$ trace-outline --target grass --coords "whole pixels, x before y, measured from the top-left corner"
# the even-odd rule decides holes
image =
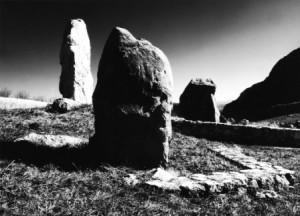
[[[17,92],[14,97],[16,98],[23,99],[30,99],[30,95],[29,92],[28,92],[24,90]]]
[[[296,182],[300,182],[300,149],[298,148],[282,148],[278,147],[252,146],[243,146],[243,151],[245,154],[255,158],[260,161],[270,162],[274,165],[282,166],[283,167],[287,169],[294,170],[296,174],[296,177],[298,177],[298,181]]]
[[[199,140],[199,139],[192,137],[186,136],[176,131],[173,131],[173,138],[170,147],[170,158],[169,167],[179,172],[184,175],[187,175],[192,173],[196,173],[209,174],[216,171],[237,171],[240,169],[226,160],[220,157],[216,156],[216,154],[208,150],[205,146],[209,142],[204,139]]]
[[[5,87],[1,89],[0,90],[0,97],[9,97],[11,95],[12,91]]]
[[[34,96],[36,97],[32,97],[31,99],[36,101],[47,102],[48,102],[46,98],[42,96]]]
[[[105,164],[97,164],[92,167],[82,167],[74,162],[72,169],[67,169],[54,163],[39,165],[15,158],[6,158],[4,154],[0,159],[0,214],[15,215],[300,215],[300,190],[296,183],[295,189],[288,192],[280,191],[282,197],[277,199],[260,199],[251,195],[234,193],[215,195],[210,195],[206,197],[185,197],[180,194],[151,189],[142,185],[129,186],[124,183],[123,178],[129,173],[134,174],[144,180],[148,179],[153,171],[149,170],[144,171],[122,166],[113,167]],[[66,114],[48,113],[41,109],[17,110],[0,110],[0,144],[7,143],[30,132],[53,134],[64,134],[87,138],[94,134],[94,121],[91,106],[83,106]],[[221,171],[238,170],[239,168],[209,151],[205,146],[212,142],[204,139],[199,139],[183,135],[174,127],[174,135],[170,147],[170,160],[169,169],[185,174],[194,173],[209,173],[213,171]],[[261,159],[268,160],[283,166],[297,171],[296,175],[299,179],[299,150],[288,150],[272,148],[263,150],[258,148],[242,146],[247,154]]]
[[[22,90],[14,94],[13,98],[25,99],[36,100],[34,101],[49,102],[53,102],[55,98],[46,99],[46,98],[42,96],[38,96],[30,97],[30,93],[28,91]],[[0,89],[0,97],[7,97],[7,98],[11,97],[12,93],[12,91],[6,87],[4,87]]]
[[[63,114],[52,113],[44,111],[44,109],[30,109],[0,110],[0,129],[1,127],[0,141],[10,142],[19,137],[27,134],[31,132],[50,134],[61,134],[80,137],[89,138],[94,132],[94,121],[92,112],[91,107],[87,106],[83,106],[73,111]]]
[[[269,119],[260,121],[260,123],[268,123],[272,122],[273,124],[273,122],[282,123],[295,123],[296,121],[300,121],[300,113],[293,113],[295,114],[290,114],[282,116],[276,117]]]

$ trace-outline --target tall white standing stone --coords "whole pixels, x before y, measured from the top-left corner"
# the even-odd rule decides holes
[[[72,19],[67,25],[65,29],[63,37],[63,41],[60,54],[60,63],[62,67],[62,70],[60,78],[59,89],[64,98],[69,98],[81,103],[92,103],[93,84],[93,80],[90,67],[91,51],[90,42],[85,23],[82,19]]]

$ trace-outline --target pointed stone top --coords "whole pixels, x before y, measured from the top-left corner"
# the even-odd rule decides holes
[[[214,82],[212,81],[214,80],[208,79],[194,78],[196,79],[192,79],[190,82],[191,84],[198,85],[212,86],[216,86]]]
[[[109,38],[118,38],[118,40],[123,41],[125,41],[136,42],[137,40],[127,29],[119,27],[114,27],[111,32]]]
[[[112,31],[116,31],[122,34],[125,34],[132,35],[127,29],[116,26],[115,29],[114,27]]]
[[[80,27],[82,28],[86,28],[86,24],[85,24],[84,20],[80,19],[71,19],[70,22],[71,26],[70,24],[71,28],[75,28],[73,27],[77,28],[81,28]]]
[[[75,45],[79,45],[84,49],[90,49],[90,43],[86,25],[84,21],[81,19],[72,19],[67,23],[63,36],[63,43],[65,43]]]
[[[86,25],[83,19],[72,19],[68,21],[65,29],[65,33],[69,32],[72,30],[70,29],[77,28],[85,28],[86,30]]]
[[[74,21],[80,22],[83,22],[84,23],[83,19],[79,18],[75,19],[71,19],[72,23]]]
[[[115,58],[120,52],[124,53],[122,55],[129,59],[134,57],[134,63],[131,62],[130,64],[136,64],[140,67],[144,67],[143,63],[147,63],[150,71],[161,71],[162,68],[164,68],[162,76],[169,77],[167,85],[162,85],[163,87],[168,86],[168,88],[164,89],[168,95],[172,95],[171,90],[173,91],[173,86],[172,71],[168,59],[164,53],[157,47],[153,45],[149,41],[142,38],[135,38],[127,29],[119,27],[114,27],[111,32],[106,42],[103,52],[99,66],[99,68],[104,66],[110,60],[108,59]],[[101,80],[102,72],[98,72],[98,79]]]

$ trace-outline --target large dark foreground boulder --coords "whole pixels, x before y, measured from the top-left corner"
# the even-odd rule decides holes
[[[226,117],[231,117],[239,119],[245,118],[251,120],[257,120],[264,119],[269,117],[267,110],[272,109],[272,107],[282,104],[287,104],[295,102],[300,101],[300,48],[298,48],[280,60],[276,64],[271,71],[269,76],[263,81],[259,83],[253,85],[252,87],[248,88],[241,93],[238,99],[230,103],[224,107],[222,114]],[[287,110],[282,109],[285,115]],[[282,115],[277,112],[276,115]]]
[[[192,79],[180,97],[180,106],[181,114],[184,118],[192,120],[197,120],[215,122],[219,122],[220,118],[220,114],[218,109],[216,103],[214,96],[216,90],[216,86],[214,82],[210,79]]]
[[[117,163],[124,162],[139,165],[151,166],[164,165],[168,162],[168,157],[169,143],[172,131],[171,126],[172,93],[173,87],[172,71],[167,58],[161,50],[155,47],[149,42],[143,39],[137,39],[125,29],[117,28],[113,29],[105,45],[100,62],[98,72],[98,82],[93,95],[93,102],[95,114],[95,131],[94,144],[98,147],[98,151],[101,157],[106,160]]]

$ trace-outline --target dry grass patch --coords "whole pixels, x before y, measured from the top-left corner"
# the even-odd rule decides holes
[[[204,139],[199,139],[181,134],[178,132],[173,132],[173,137],[172,141],[170,145],[170,158],[169,167],[180,172],[184,175],[194,173],[209,174],[213,172],[220,171],[237,171],[240,169],[228,161],[218,156],[213,152],[207,149],[206,146],[210,142]]]

